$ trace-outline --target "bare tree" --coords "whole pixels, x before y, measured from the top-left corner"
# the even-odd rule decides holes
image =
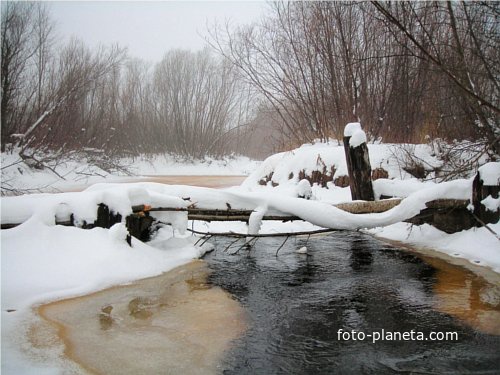
[[[449,139],[483,139],[492,154],[498,154],[498,102],[499,32],[497,18],[500,12],[496,3],[406,2],[277,2],[270,4],[270,14],[258,24],[230,29],[229,25],[212,28],[211,45],[237,67],[246,79],[255,87],[274,109],[286,128],[284,132],[294,143],[341,136],[342,127],[349,121],[360,120],[373,138],[383,137],[386,141],[405,142],[423,142],[428,136]]]
[[[383,18],[386,27],[411,56],[423,60],[439,72],[445,78],[448,85],[447,94],[452,96],[457,104],[452,107],[458,114],[462,114],[468,127],[473,129],[476,135],[484,137],[493,153],[498,155],[500,150],[499,140],[500,132],[499,117],[500,111],[499,98],[500,94],[499,75],[499,31],[497,19],[500,12],[498,3],[438,2],[388,4],[374,1],[373,5]]]
[[[168,151],[189,157],[200,158],[206,155],[219,156],[227,152],[227,140],[225,136],[234,128],[239,126],[244,120],[240,99],[243,92],[234,69],[231,65],[226,62],[216,60],[207,49],[200,52],[194,53],[188,51],[176,50],[167,53],[162,61],[155,67],[153,88],[155,105],[155,133],[157,142],[160,142],[162,151]]]
[[[23,116],[23,103],[26,99],[23,95],[28,81],[25,76],[28,66],[28,62],[35,52],[30,47],[30,39],[33,34],[32,19],[33,21],[34,5],[31,3],[22,3],[9,2],[2,4],[1,27],[1,134],[1,142],[3,151],[11,136],[17,130],[16,127]]]
[[[55,151],[56,156],[68,149],[78,149],[91,144],[92,138],[97,139],[96,135],[86,131],[85,124],[92,124],[86,121],[85,116],[91,117],[88,112],[103,110],[97,106],[85,107],[88,103],[87,96],[92,90],[101,86],[106,77],[122,63],[126,51],[116,46],[107,48],[101,47],[93,53],[78,40],[72,40],[60,53],[57,69],[58,75],[57,87],[51,101],[47,106],[46,111],[24,130],[18,144],[21,146],[20,156],[27,160],[35,160],[37,164],[41,164],[35,158],[35,150],[40,151],[47,147]]]

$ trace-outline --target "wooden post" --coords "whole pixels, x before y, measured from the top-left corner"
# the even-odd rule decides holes
[[[102,203],[99,203],[97,211],[97,218],[94,223],[93,227],[110,228],[115,224],[121,222],[122,218],[121,214],[110,211],[108,206]]]
[[[499,198],[500,184],[500,162],[490,163],[486,164],[480,168],[473,181],[472,203],[474,207],[474,215],[483,223],[477,223],[478,227],[484,225],[482,224],[495,223],[500,219],[500,209],[498,208],[494,211],[490,210],[481,202],[490,196],[493,200]]]
[[[130,235],[135,237],[142,241],[147,241],[150,239],[151,231],[151,227],[153,223],[154,219],[150,216],[148,212],[141,212],[137,213],[134,213],[126,217],[126,226],[128,230]],[[126,240],[131,244],[130,238]]]
[[[375,201],[371,177],[371,168],[365,132],[364,134],[359,123],[348,123],[345,128],[343,140],[350,183],[351,195],[353,200]]]

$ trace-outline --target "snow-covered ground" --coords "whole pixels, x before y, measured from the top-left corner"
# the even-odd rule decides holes
[[[91,164],[84,156],[80,157],[72,157],[48,163],[51,169],[46,168],[42,170],[30,168],[24,163],[17,151],[1,153],[2,179],[2,194],[20,193],[53,192],[81,190],[89,185],[100,182],[114,182],[127,181],[146,176],[182,176],[210,175],[215,176],[248,175],[261,163],[242,156],[234,157],[227,157],[222,160],[208,159],[193,161],[183,161],[171,155],[164,154],[160,155],[145,155],[133,158],[124,158],[113,161],[117,165],[126,169],[118,169],[108,172],[96,165]]]
[[[360,228],[373,227],[365,231],[376,236],[442,252],[451,256],[462,258],[474,264],[489,267],[500,274],[500,223],[487,225],[491,231],[485,228],[474,228],[449,235],[427,224],[418,226],[400,222],[389,223],[388,215],[395,215],[398,209],[403,216],[419,209],[418,202],[439,198],[460,199],[471,199],[473,172],[466,179],[453,181],[449,184],[436,182],[440,179],[435,173],[447,169],[433,144],[409,145],[405,146],[390,144],[369,144],[368,148],[372,169],[382,168],[388,173],[388,178],[377,179],[373,184],[376,197],[387,196],[407,197],[399,207],[380,215],[356,215],[354,219]],[[348,174],[343,147],[335,141],[331,143],[306,144],[292,151],[276,154],[265,160],[243,183],[240,189],[255,193],[275,194],[292,197],[307,195],[310,199],[332,204],[352,201],[349,187],[340,187],[329,181],[325,189],[317,184],[309,186],[298,179],[299,174],[311,175],[314,170],[333,171],[332,180]],[[482,180],[488,185],[500,184],[500,163],[489,163],[480,168]],[[424,180],[415,178],[403,168],[409,154],[426,169],[427,176]],[[494,199],[489,195],[482,203],[492,211],[498,210],[500,206],[500,198]],[[331,221],[340,220],[338,227],[346,225],[349,218],[339,218],[329,213]],[[311,216],[311,222],[322,216],[315,210]],[[411,201],[417,205],[412,208]],[[366,216],[368,221],[362,223]],[[379,220],[385,221],[383,226]],[[261,185],[267,179],[267,184]]]
[[[221,190],[144,182],[134,183],[98,183],[81,192],[54,194],[34,194],[1,198],[1,223],[24,222],[21,226],[1,232],[2,256],[2,373],[11,374],[59,373],[61,369],[26,360],[21,351],[27,320],[32,318],[32,305],[52,300],[83,294],[110,286],[161,273],[202,255],[208,248],[194,247],[193,238],[183,232],[188,225],[186,212],[154,212],[154,217],[173,226],[161,228],[154,240],[146,244],[134,239],[132,248],[125,241],[126,231],[123,224],[117,224],[109,230],[97,228],[90,230],[54,225],[56,220],[67,220],[72,213],[76,223],[95,220],[97,203],[104,203],[124,216],[130,213],[132,205],[145,204],[156,206],[183,208],[191,204],[201,208],[228,208],[253,210],[248,227],[245,223],[196,223],[195,228],[204,231],[267,233],[313,230],[323,227],[351,230],[367,230],[377,236],[432,248],[500,272],[500,241],[485,228],[473,229],[449,235],[427,225],[418,227],[400,222],[417,214],[428,201],[441,198],[470,199],[472,184],[471,178],[442,183],[416,179],[406,172],[397,161],[393,145],[369,145],[372,168],[383,167],[390,178],[374,181],[376,195],[396,195],[405,198],[400,205],[386,212],[378,214],[353,215],[336,208],[331,204],[351,201],[349,188],[336,186],[332,181],[323,187],[299,179],[299,175],[325,169],[333,173],[332,180],[347,173],[343,148],[335,144],[304,145],[295,151],[274,155],[260,164],[244,159],[236,159],[232,161],[176,165],[174,161],[131,162],[137,175],[166,174],[222,175],[250,174],[241,186]],[[29,189],[45,184],[67,188],[81,174],[86,175],[90,167],[83,162],[65,165],[67,181],[53,183],[42,179],[55,176],[45,171],[38,175],[7,156],[2,156],[2,166],[12,165],[2,171],[2,181],[18,188]],[[442,163],[427,145],[416,145],[412,150],[428,169],[430,177]],[[307,221],[290,223],[260,222],[265,213],[278,213],[298,216]],[[484,168],[484,179],[494,183],[500,179],[500,163],[493,163]],[[491,198],[487,203],[492,210],[499,207],[500,199]],[[493,231],[500,232],[500,224],[489,225]],[[260,183],[270,175],[268,184]],[[114,178],[108,174],[106,182]]]
[[[21,226],[8,230],[2,231],[2,267],[1,271],[2,307],[1,317],[2,321],[2,374],[55,374],[66,373],[68,365],[56,347],[43,356],[50,358],[50,363],[37,361],[37,354],[32,351],[29,360],[26,356],[27,345],[26,336],[32,322],[36,318],[30,306],[71,296],[82,295],[114,285],[126,283],[135,280],[160,274],[201,256],[212,247],[206,243],[202,248],[193,245],[194,237],[178,236],[172,239],[171,230],[161,230],[153,242],[146,244],[134,239],[131,248],[126,241],[127,232],[123,224],[117,224],[109,230],[100,228],[89,230],[44,224],[38,217],[33,217]]]

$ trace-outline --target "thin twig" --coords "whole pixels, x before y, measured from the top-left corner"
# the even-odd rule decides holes
[[[209,236],[201,243],[200,247],[204,245],[207,241],[211,239],[213,236]]]
[[[252,237],[251,239],[247,241],[234,252],[229,255],[234,255],[238,254],[241,249],[246,246],[250,248],[255,244],[259,238],[257,237]],[[251,242],[251,241],[255,240],[252,246]]]
[[[274,233],[262,234],[249,234],[233,232],[204,232],[188,229],[187,230],[193,233],[203,235],[221,236],[228,237],[235,237],[239,238],[250,237],[282,237],[286,236],[288,237],[292,236],[305,235],[311,235],[324,233],[328,233],[338,231],[337,229],[323,229],[311,231],[293,232]]]
[[[238,238],[229,244],[229,246],[227,246],[224,250],[224,252],[227,252],[232,245],[238,241],[239,241],[240,237],[238,237]]]
[[[285,244],[289,238],[289,236],[287,236],[283,242],[278,248],[275,254],[275,257],[279,256],[278,255],[278,253],[280,250]]]
[[[500,240],[500,236],[494,231],[483,221],[476,215],[473,212],[472,215],[478,222],[479,223],[484,227],[498,239],[496,240]]]

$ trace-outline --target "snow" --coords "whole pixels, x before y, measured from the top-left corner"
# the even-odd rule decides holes
[[[315,225],[327,228],[349,230],[353,230],[365,228],[371,228],[379,226],[385,226],[411,218],[417,215],[422,209],[426,208],[425,203],[433,200],[446,198],[451,199],[467,199],[471,193],[471,181],[467,180],[455,180],[420,190],[410,195],[397,206],[385,212],[372,214],[352,214],[322,202],[314,201],[310,201],[298,198],[293,198],[267,194],[268,204],[269,209],[297,216]],[[260,199],[265,199],[263,195]]]
[[[491,162],[486,164],[479,168],[480,177],[483,181],[483,184],[489,186],[500,185],[500,162]]]
[[[334,179],[347,174],[344,149],[338,142],[305,144],[294,150],[273,155],[260,164],[241,159],[220,162],[212,161],[178,164],[173,159],[131,160],[137,174],[216,174],[225,175],[245,173],[249,175],[241,186],[225,189],[217,189],[147,182],[117,183],[116,177],[105,173],[92,182],[98,182],[81,192],[69,192],[57,194],[41,193],[1,198],[1,223],[24,222],[19,226],[2,232],[2,350],[5,361],[2,370],[8,373],[59,373],[60,369],[28,363],[19,350],[19,331],[23,321],[32,317],[31,306],[44,302],[82,294],[146,277],[157,275],[201,256],[210,249],[208,243],[201,248],[193,245],[196,238],[187,236],[184,232],[188,225],[187,211],[150,212],[152,216],[165,224],[155,238],[147,244],[134,239],[130,248],[125,240],[127,232],[122,222],[109,229],[96,228],[89,230],[55,225],[55,221],[67,221],[72,213],[76,224],[91,223],[96,219],[97,207],[101,202],[125,217],[134,205],[145,204],[157,207],[185,208],[189,206],[208,209],[237,209],[252,210],[248,225],[242,222],[191,223],[196,230],[208,232],[273,233],[316,230],[322,228],[353,230],[363,229],[376,236],[431,248],[500,272],[500,241],[485,228],[476,228],[449,235],[428,225],[414,226],[401,222],[418,214],[428,201],[439,199],[469,199],[472,192],[472,178],[439,183],[415,179],[402,169],[395,155],[393,144],[368,144],[372,168],[384,167],[390,178],[373,181],[375,195],[398,196],[404,198],[399,205],[383,213],[354,215],[336,208],[332,204],[351,201],[349,188],[340,188],[329,182],[325,188],[298,177],[301,172],[309,175],[316,170],[332,172]],[[11,186],[34,188],[51,175],[44,171],[35,173],[22,163],[10,159],[11,166],[2,171],[2,185],[5,177]],[[431,168],[443,165],[429,145],[411,145],[412,153]],[[59,167],[60,172],[67,170],[68,181],[50,185],[69,187],[80,170],[88,170],[89,166],[84,162],[71,162]],[[481,177],[487,185],[499,183],[500,163],[490,163],[480,169]],[[306,221],[280,222],[261,221],[265,214],[298,216]],[[362,137],[360,123],[350,123],[345,130],[355,145]],[[481,202],[490,210],[498,210],[500,199],[489,196]],[[258,182],[270,175],[273,183],[263,186]],[[498,234],[500,226],[499,222],[489,227]],[[2,165],[7,165],[8,156],[2,154]],[[303,246],[296,253],[305,254],[309,251]]]
[[[498,198],[494,198],[490,195],[481,201],[481,204],[485,206],[486,209],[490,211],[495,212],[500,209],[500,197]]]
[[[311,186],[308,180],[304,179],[297,184],[297,188],[296,193],[298,197],[302,197],[308,199],[312,196],[312,191]]]
[[[75,223],[80,224],[84,222],[93,223],[97,217],[97,206],[101,203],[106,204],[111,210],[124,216],[132,213],[132,206],[144,204],[160,207],[185,208],[188,204],[181,198],[158,193],[153,189],[147,190],[140,184],[102,184],[106,189],[98,190],[99,183],[95,188],[82,192],[78,192],[54,194],[32,194],[13,197],[6,197],[2,198],[1,222],[6,223],[16,223],[25,221],[34,215],[47,224],[54,224],[55,216],[60,220],[70,220],[69,214],[73,213]]]
[[[373,187],[376,199],[382,196],[394,196],[403,198],[413,193],[426,188],[430,187],[435,186],[435,183],[431,181],[421,181],[415,178],[411,178],[406,180],[390,179],[379,179],[372,182]]]
[[[51,225],[34,216],[20,226],[7,230],[2,230],[2,253],[1,272],[2,304],[2,373],[11,374],[20,374],[61,373],[60,368],[52,368],[42,364],[28,362],[21,352],[23,329],[27,329],[24,322],[33,318],[30,307],[35,304],[63,298],[81,295],[110,286],[160,274],[201,256],[212,247],[207,243],[201,248],[193,245],[195,237],[171,237],[172,229],[161,230],[156,239],[147,245],[133,238],[131,248],[126,242],[127,231],[123,223],[115,224],[110,230],[99,228],[85,230],[77,228]]]
[[[367,138],[365,132],[360,129],[353,132],[351,138],[349,139],[349,143],[350,147],[355,148],[361,145],[362,144],[367,142]]]
[[[307,247],[305,246],[302,247],[296,250],[296,253],[303,254],[307,254]]]
[[[256,207],[250,215],[249,219],[248,230],[248,234],[258,234],[262,225],[262,219],[265,214],[267,211],[267,207],[266,205],[262,205],[257,207]]]
[[[385,238],[402,242],[430,249],[437,250],[453,257],[462,258],[473,264],[488,267],[500,274],[500,241],[490,232],[485,228],[475,228],[451,234],[445,233],[427,224],[419,226],[414,226],[408,223],[397,223],[390,226],[369,230],[369,232],[381,238]],[[495,233],[500,233],[500,223],[488,225]]]
[[[2,221],[6,223],[12,222],[23,214],[25,219],[31,215],[41,219],[48,224],[53,223],[57,208],[63,203],[73,209],[76,222],[86,221],[90,222],[96,219],[96,208],[99,203],[107,204],[110,209],[125,216],[131,213],[131,205],[147,204],[156,207],[184,208],[192,204],[199,208],[226,210],[228,204],[234,209],[254,210],[250,220],[251,233],[256,233],[260,224],[260,220],[265,213],[283,213],[299,217],[313,224],[327,228],[351,230],[387,225],[413,217],[426,207],[425,202],[443,198],[458,199],[467,199],[471,194],[471,180],[455,180],[421,189],[411,194],[397,206],[386,212],[375,214],[350,214],[327,203],[315,200],[307,200],[283,195],[278,192],[248,192],[236,190],[222,190],[176,185],[166,185],[154,183],[106,184],[97,184],[80,193],[67,193],[54,195],[40,194],[16,197],[8,197],[4,199],[5,204],[2,208]]]
[[[58,175],[47,169],[39,170],[30,168],[22,161],[17,150],[10,152],[1,153],[2,175],[2,193],[7,194],[11,191],[20,191],[24,193],[45,192],[55,192],[80,190],[92,184],[100,182],[117,182],[130,181],[136,178],[154,176],[171,176],[222,175],[226,176],[237,175],[248,175],[261,162],[252,160],[246,157],[230,157],[220,160],[213,159],[208,157],[202,160],[189,161],[181,160],[171,155],[142,155],[138,157],[117,159],[115,163],[128,169],[129,175],[120,170],[108,172],[93,164],[84,156],[74,156],[55,162],[50,165]]]
[[[305,144],[291,151],[275,154],[263,161],[243,182],[242,186],[250,191],[256,191],[268,188],[259,184],[259,181],[272,174],[271,182],[279,185],[277,189],[282,189],[283,194],[293,196],[295,190],[290,188],[295,186],[299,180],[299,173],[303,170],[307,176],[317,170],[330,172],[333,168],[335,172],[333,176],[334,180],[339,177],[348,175],[344,147],[337,142],[319,143]],[[372,169],[382,168],[388,172],[389,179],[406,180],[414,177],[404,170],[396,155],[399,145],[391,144],[367,144]],[[426,144],[411,145],[411,153],[420,160],[427,168],[431,169],[442,166],[442,162],[436,156],[432,156],[433,152],[432,147]],[[414,185],[422,182],[415,180]]]
[[[34,218],[15,228],[2,231],[2,310],[11,309],[20,310],[28,308],[32,304],[83,294],[110,286],[149,276],[157,275],[202,255],[203,251],[195,247],[187,240],[181,248],[171,249],[167,242],[160,248],[155,248],[134,239],[131,248],[126,241],[127,231],[123,223],[116,224],[109,230],[98,228],[87,230],[71,227],[48,225]]]
[[[361,130],[362,130],[361,125],[359,122],[352,122],[354,123],[349,123],[345,126],[344,131],[344,137],[351,137],[356,131]]]

